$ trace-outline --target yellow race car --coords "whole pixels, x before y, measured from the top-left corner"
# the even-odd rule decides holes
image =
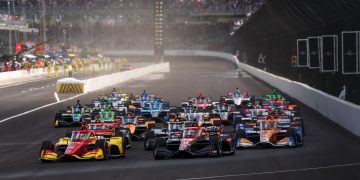
[[[95,130],[82,129],[82,130],[73,131],[70,137],[66,136],[60,139],[57,143],[53,144],[51,141],[43,141],[41,146],[40,153],[40,159],[42,162],[46,162],[58,160],[62,159],[66,160],[77,159],[86,159],[105,160],[111,158],[116,158],[125,157],[126,150],[125,137],[120,131],[116,131],[112,134],[104,136],[98,136]]]

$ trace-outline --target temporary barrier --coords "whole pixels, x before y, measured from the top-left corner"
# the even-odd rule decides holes
[[[56,85],[56,89],[58,93],[84,93],[85,91],[84,86],[85,88],[85,81],[78,80],[74,78],[63,78],[58,80]]]

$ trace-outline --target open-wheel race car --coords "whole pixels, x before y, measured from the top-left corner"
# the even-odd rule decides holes
[[[124,135],[120,131],[116,131],[114,135],[109,136],[101,136],[97,135],[95,131],[87,129],[85,130],[81,130],[73,131],[70,137],[68,136],[63,137],[55,144],[50,141],[43,141],[41,146],[40,153],[40,160],[43,162],[47,162],[59,160],[69,160],[76,159],[81,160],[90,159],[101,160],[105,160],[109,158],[115,158],[124,157],[126,152],[126,148]]]
[[[145,135],[145,133],[148,129],[150,126],[151,128],[154,123],[155,125],[155,122],[151,120],[148,120],[142,117],[136,116],[122,116],[120,117],[121,121],[121,126],[124,128],[129,129],[131,137],[131,139],[135,140],[139,140],[144,139]]]
[[[82,122],[86,119],[90,118],[90,109],[81,106],[78,101],[76,105],[67,107],[65,110],[62,110],[55,114],[54,123],[54,127],[62,127],[77,126],[81,126]]]
[[[204,96],[202,93],[199,93],[199,95],[195,97],[189,97],[188,101],[181,102],[182,107],[186,108],[187,107],[191,107],[195,110],[200,111],[210,110],[212,107],[213,106],[211,98],[209,97]]]
[[[212,156],[219,157],[223,155],[231,155],[235,153],[235,149],[233,141],[233,134],[222,134],[222,127],[216,123],[214,123],[218,125],[213,125],[205,127],[187,127],[183,129],[182,134],[177,136],[172,136],[171,134],[167,135],[169,136],[156,138],[154,146],[153,155],[155,159],[160,159],[174,157],[202,156]]]
[[[240,123],[236,125],[236,136],[235,138],[236,148],[239,149],[247,147],[264,146],[285,146],[294,147],[303,145],[303,136],[301,127],[297,126],[287,125],[284,124],[288,124],[287,122],[283,123],[281,119],[267,119],[261,120],[259,119],[254,122]]]
[[[185,128],[185,123],[178,120],[173,122],[168,122],[161,124],[157,124],[152,128],[147,130],[145,134],[144,143],[144,149],[147,150],[153,150],[156,138],[162,138],[162,137],[166,138],[168,137],[173,139],[179,137],[181,137],[183,129]]]

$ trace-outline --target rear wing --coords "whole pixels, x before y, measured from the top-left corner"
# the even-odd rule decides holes
[[[204,129],[206,132],[213,133],[221,132],[221,126],[217,126],[214,125],[210,126],[205,127],[205,129]]]
[[[190,103],[186,101],[182,101],[184,102],[181,102],[181,107],[187,107],[191,104]]]

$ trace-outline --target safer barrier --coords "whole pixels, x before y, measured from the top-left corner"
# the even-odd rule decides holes
[[[319,112],[326,117],[334,122],[347,129],[355,135],[360,136],[360,117],[359,119],[360,111],[360,106],[354,104],[343,100],[328,94],[322,91],[313,88],[305,84],[290,80],[261,70],[245,64],[240,63],[240,68],[259,79],[278,89],[296,99],[300,101]]]
[[[65,78],[58,80],[56,85],[56,89],[58,93],[84,93],[85,91],[85,81],[78,80],[74,78]]]
[[[236,65],[237,65],[238,67],[239,63],[236,58],[234,60],[234,55],[228,53],[209,51],[204,51],[184,50],[165,50],[164,54],[167,56],[197,56],[212,57],[216,57],[231,61]],[[106,52],[105,51],[105,55],[110,56],[151,56],[153,55],[153,51],[149,50],[110,50]]]
[[[165,72],[169,71],[169,63],[161,63],[159,64],[152,65],[145,67],[136,69],[129,71],[121,72],[109,75],[100,76],[95,78],[93,78],[86,80],[86,92],[90,92],[94,91],[99,90],[106,87],[113,86],[131,79],[137,78],[154,72]]]
[[[237,57],[231,54],[219,52],[203,51],[195,51],[173,50],[165,51],[165,55],[186,56],[199,56],[216,57],[231,61],[237,65],[241,69],[247,72],[253,76],[278,89],[296,99],[302,102],[313,109],[317,111],[332,121],[336,123],[358,136],[360,136],[360,106],[343,100],[311,87],[305,84],[298,82],[282,77],[278,76],[256,68],[243,63],[239,63]],[[122,51],[129,53],[126,55],[131,55],[131,53],[138,55],[146,55],[152,51],[133,51],[130,53],[127,51]],[[111,51],[112,54],[116,53],[116,51]],[[146,54],[140,54],[144,52],[148,53]]]

